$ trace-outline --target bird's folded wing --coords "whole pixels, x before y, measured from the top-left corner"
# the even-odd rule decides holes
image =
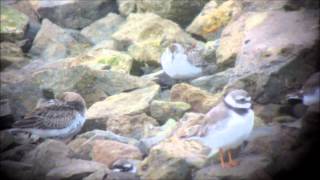
[[[209,127],[215,126],[218,122],[222,121],[228,116],[226,112],[227,111],[222,111],[221,109],[223,105],[222,102],[208,112],[203,118],[197,119],[190,119],[189,121],[181,123],[177,129],[176,132],[176,136],[184,138],[186,138],[194,136],[205,136]]]
[[[13,126],[13,127],[20,128],[30,128],[49,129],[61,129],[66,127],[72,123],[72,120],[76,118],[78,112],[71,107],[66,104],[58,104],[60,105],[53,104],[55,105],[48,106],[41,108],[36,109],[32,112],[24,117],[24,119],[15,122]]]

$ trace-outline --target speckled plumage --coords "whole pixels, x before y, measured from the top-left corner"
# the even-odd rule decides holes
[[[85,115],[86,107],[84,99],[78,94],[73,92],[67,92],[59,99],[50,100],[46,103],[42,103],[37,105],[36,109],[28,114],[26,114],[24,118],[14,123],[13,127],[17,130],[30,132],[44,138],[62,138],[62,139],[71,137],[80,131],[85,121]]]

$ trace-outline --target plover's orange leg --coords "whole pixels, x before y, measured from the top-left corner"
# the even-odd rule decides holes
[[[224,161],[224,152],[222,148],[220,148],[219,151],[220,159],[221,167],[224,168],[226,167]]]
[[[232,159],[231,150],[228,150],[227,154],[228,152],[228,159],[229,159],[228,163],[228,167],[234,167],[240,164],[239,163],[239,162]]]

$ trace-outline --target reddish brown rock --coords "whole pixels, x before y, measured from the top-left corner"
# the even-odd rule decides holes
[[[132,159],[142,159],[142,154],[138,148],[134,146],[117,142],[116,141],[104,140],[95,140],[93,145],[92,154],[92,159],[98,162],[100,162],[110,167],[112,164],[114,162],[120,158],[125,159],[125,158]]]
[[[205,113],[210,109],[217,104],[222,96],[222,91],[221,93],[211,94],[199,88],[189,85],[190,84],[180,83],[182,84],[177,84],[171,88],[171,101],[182,101],[187,103],[191,105],[192,107],[192,111],[197,112]]]

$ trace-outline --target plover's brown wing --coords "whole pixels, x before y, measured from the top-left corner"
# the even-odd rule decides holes
[[[182,123],[178,128],[176,132],[176,136],[184,138],[186,138],[194,136],[205,136],[207,131],[208,127],[213,125],[226,118],[228,115],[224,108],[225,108],[223,103],[220,103],[209,111],[203,118],[199,119],[193,119],[188,122]]]
[[[56,105],[57,104],[49,106],[48,106],[41,108],[36,109],[32,112],[24,117],[24,119],[15,122],[13,126],[13,127],[20,128],[29,128],[48,129],[60,129],[64,128],[68,126],[72,123],[72,120],[76,118],[78,112],[71,107],[66,104],[60,104]]]
[[[197,67],[204,67],[208,65],[208,63],[203,59],[201,53],[202,55],[202,50],[198,49],[191,49],[186,52],[187,56],[187,60],[193,65]]]

